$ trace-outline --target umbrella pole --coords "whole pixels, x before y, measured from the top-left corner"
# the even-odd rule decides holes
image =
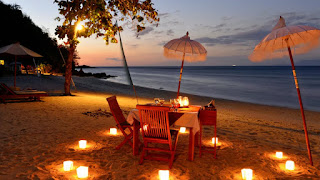
[[[17,64],[17,56],[15,56],[15,66],[14,79],[14,88],[16,88],[16,78]]]
[[[177,95],[177,100],[179,96],[179,94],[181,81],[182,77],[183,67],[184,63],[185,53],[183,55],[182,63],[180,71],[180,75],[178,88]]]
[[[311,153],[309,140],[308,135],[307,127],[305,117],[304,110],[301,97],[300,90],[298,84],[297,76],[296,75],[294,63],[292,55],[290,46],[288,44],[288,50],[291,62],[293,75],[294,77],[296,88],[299,99],[300,108],[303,122],[304,127],[305,137],[308,151],[309,161],[310,159],[310,163],[313,167],[312,155]]]

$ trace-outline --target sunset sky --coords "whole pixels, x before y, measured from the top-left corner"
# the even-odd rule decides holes
[[[276,23],[280,15],[286,19],[287,25],[308,25],[320,28],[320,1],[312,0],[270,0],[266,1],[250,0],[228,0],[224,1],[216,0],[154,0],[154,4],[159,13],[160,22],[158,27],[150,25],[137,37],[136,32],[129,26],[125,26],[122,35],[123,42],[128,64],[132,66],[180,66],[180,61],[166,59],[163,55],[163,45],[172,39],[179,38],[189,31],[191,39],[196,40],[204,45],[208,52],[207,60],[205,62],[191,63],[185,65],[210,65],[214,66],[245,65],[290,65],[289,58],[270,60],[259,63],[254,63],[249,61],[247,57],[264,36],[268,34]],[[102,38],[96,39],[94,35],[92,38],[80,39],[80,43],[77,49],[81,58],[78,63],[93,66],[122,66],[120,44],[111,44],[106,46]],[[59,16],[57,5],[53,3],[53,0],[2,0],[4,3],[11,4],[15,3],[21,6],[23,12],[29,16],[33,20],[35,24],[49,32],[50,36],[55,37],[54,33],[56,27],[60,22],[54,20],[55,17]],[[320,65],[320,53],[319,48],[304,55],[299,55],[295,56],[295,60],[298,65],[309,65],[315,64]]]

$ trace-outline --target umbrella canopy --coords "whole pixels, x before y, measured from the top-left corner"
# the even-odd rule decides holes
[[[182,59],[184,54],[184,60],[191,62],[201,61],[205,61],[206,59],[207,52],[205,48],[198,42],[190,39],[189,35],[188,37],[188,31],[187,34],[184,36],[180,38],[176,39],[174,39],[170,41],[164,45],[164,56],[170,59]]]
[[[256,62],[262,61],[266,59],[281,58],[288,55],[287,46],[291,47],[294,54],[302,54],[307,52],[315,48],[319,45],[320,30],[314,27],[306,26],[302,25],[290,26],[286,26],[285,20],[280,16],[279,20],[275,27],[273,28],[271,33],[266,36],[255,48],[253,52],[249,57],[250,60]]]
[[[23,56],[40,57],[44,57],[39,54],[23,46],[18,42],[18,43],[13,44],[5,46],[1,48],[0,49],[0,54],[3,53],[5,53],[18,56]]]
[[[177,97],[179,96],[180,87],[181,81],[184,62],[185,60],[190,62],[205,61],[206,59],[207,52],[205,48],[198,42],[190,39],[189,34],[187,31],[186,35],[178,39],[174,39],[170,41],[164,45],[164,56],[170,59],[182,59],[182,63],[180,71],[180,75],[178,88]]]
[[[17,43],[2,47],[1,49],[0,47],[0,54],[4,53],[5,54],[10,54],[15,56],[15,64],[14,81],[14,87],[16,87],[16,76],[17,66],[16,68],[17,62],[17,56],[23,56],[40,57],[44,57],[39,54],[21,45],[20,44],[18,41]]]
[[[252,61],[261,61],[265,59],[279,58],[289,54],[294,79],[298,97],[304,129],[306,142],[310,164],[313,165],[312,157],[311,152],[307,128],[304,111],[301,95],[299,87],[296,73],[291,48],[293,47],[294,54],[300,54],[305,53],[313,49],[319,45],[320,30],[316,28],[308,26],[299,25],[293,26],[286,26],[284,18],[281,17],[275,27],[273,28],[271,33],[266,36],[255,48],[253,52],[248,58]]]

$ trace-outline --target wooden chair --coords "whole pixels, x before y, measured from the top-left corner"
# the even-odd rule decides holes
[[[215,110],[200,110],[199,114],[200,124],[200,134],[199,151],[199,156],[201,157],[203,152],[213,153],[214,154],[214,158],[216,159],[217,143],[214,143],[214,147],[212,147],[202,146],[202,139],[203,127],[201,127],[205,125],[208,126],[214,126],[214,134],[215,140],[217,137],[217,130],[216,125],[217,127],[217,120],[216,122],[217,116],[217,111]],[[205,150],[208,149],[213,149],[213,151],[211,150]]]
[[[136,107],[139,111],[140,123],[144,145],[139,164],[142,164],[145,159],[157,160],[162,161],[169,161],[169,168],[171,168],[173,163],[175,153],[177,144],[179,131],[177,130],[170,130],[169,125],[169,118],[168,113],[170,109],[169,107],[162,107],[164,106],[159,107],[151,106],[137,105]],[[149,147],[148,144],[152,143],[169,144],[169,149],[154,147]],[[157,151],[171,154],[168,157],[164,157],[163,154],[152,154],[147,151]]]
[[[107,98],[108,103],[113,116],[117,124],[118,130],[119,128],[124,137],[124,139],[116,148],[118,151],[124,144],[128,143],[132,147],[133,145],[131,141],[131,140],[133,136],[133,131],[132,127],[134,127],[128,123],[125,118],[121,110],[117,101],[116,96],[112,96],[112,97]],[[127,129],[129,129],[130,133],[128,134],[124,131]]]
[[[42,91],[31,90],[25,91],[14,91],[7,86],[6,84],[2,83],[0,85],[0,102],[1,100],[4,104],[7,99],[12,100],[20,100],[24,99],[33,100],[40,100],[40,97],[44,96],[48,96],[48,94],[46,92]]]

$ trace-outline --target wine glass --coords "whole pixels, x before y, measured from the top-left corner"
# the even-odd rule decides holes
[[[160,105],[162,106],[163,105],[165,101],[164,98],[159,98]]]
[[[160,101],[159,98],[154,98],[155,103],[157,106]]]

